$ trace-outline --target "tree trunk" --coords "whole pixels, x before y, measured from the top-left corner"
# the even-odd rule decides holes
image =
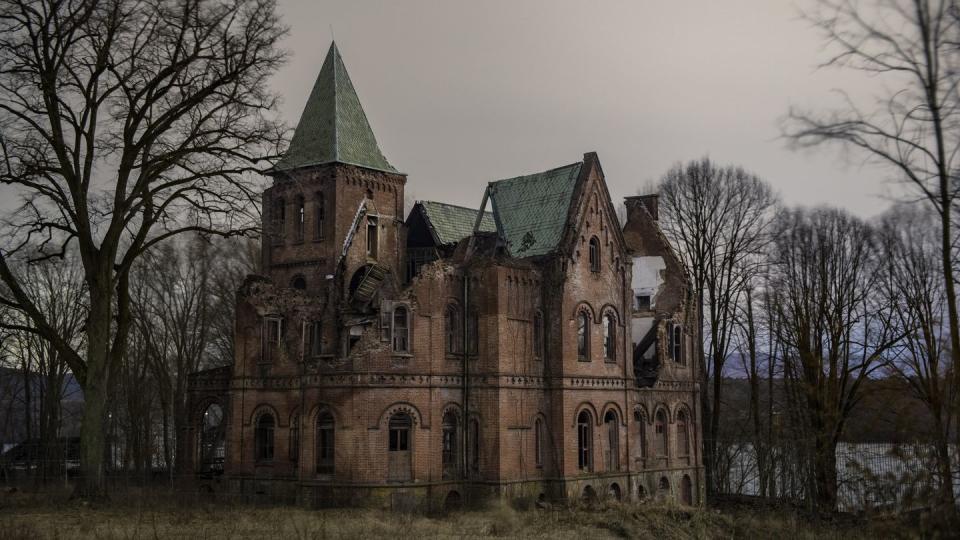
[[[837,510],[837,487],[836,452],[835,445],[821,437],[817,435],[815,445],[815,501],[818,512],[823,513],[831,513]]]
[[[97,286],[91,283],[90,308],[87,330],[87,345],[86,372],[82,384],[84,404],[80,442],[80,479],[74,493],[75,497],[91,500],[107,499],[107,487],[104,467],[106,455],[106,422],[107,401],[110,389],[109,348],[112,294],[109,286]],[[104,282],[109,283],[108,277]]]

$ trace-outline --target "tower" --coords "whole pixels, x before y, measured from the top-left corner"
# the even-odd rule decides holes
[[[354,293],[359,283],[349,286],[354,276],[384,279],[389,274],[399,276],[402,268],[402,229],[405,174],[398,172],[382,154],[338,49],[332,43],[304,109],[288,149],[271,172],[273,183],[263,194],[264,238],[262,250],[263,269],[276,285],[305,290],[308,294],[329,295],[339,290],[346,295]]]

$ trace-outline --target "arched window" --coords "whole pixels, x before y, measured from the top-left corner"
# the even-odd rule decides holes
[[[199,455],[199,472],[223,472],[223,467],[225,444],[224,446],[223,409],[219,404],[211,403],[204,412],[200,428]]]
[[[317,446],[316,455],[316,473],[323,475],[333,475],[335,470],[335,420],[332,414],[328,411],[323,411],[317,416],[316,427],[316,442]]]
[[[579,413],[577,420],[578,459],[578,469],[588,471],[592,470],[592,418],[588,411],[584,410]]]
[[[255,458],[257,462],[265,462],[272,461],[274,456],[274,438],[275,420],[272,414],[265,412],[258,417],[255,428]]]
[[[459,467],[459,453],[458,435],[459,429],[457,416],[453,411],[449,411],[444,414],[442,421],[442,470],[444,479],[451,479],[458,477]]]
[[[299,290],[305,290],[307,285],[305,277],[301,275],[296,275],[291,281],[291,288]]]
[[[303,196],[298,195],[295,200],[296,210],[296,224],[295,237],[297,242],[303,241],[305,229],[305,208]]]
[[[658,487],[659,491],[658,495],[661,499],[665,497],[669,494],[670,488],[670,484],[669,479],[665,476],[660,478]]]
[[[534,359],[542,359],[544,356],[544,324],[542,312],[538,311],[534,314],[533,337]]]
[[[274,200],[272,211],[272,219],[273,223],[272,232],[272,240],[274,244],[282,244],[284,239],[285,225],[285,211],[286,207],[284,199],[281,196]]]
[[[462,338],[460,310],[457,305],[451,304],[446,307],[445,318],[446,353],[451,354],[457,354],[462,352]]]
[[[667,434],[667,419],[665,411],[661,409],[655,414],[655,443],[656,455],[659,457],[666,457],[668,453]]]
[[[603,336],[604,356],[607,361],[616,361],[616,322],[614,316],[608,313],[603,317]]]
[[[544,461],[543,450],[544,452],[544,428],[542,418],[536,418],[534,424],[534,447],[535,463],[538,468],[542,468]]]
[[[396,306],[393,312],[393,352],[406,353],[410,352],[409,331],[409,312],[405,306]]]
[[[477,418],[470,419],[470,427],[469,434],[471,447],[470,464],[471,470],[475,472],[479,471],[480,455],[480,425]]]
[[[412,456],[410,435],[413,422],[409,414],[402,412],[398,412],[391,417],[389,422],[388,461],[388,481],[400,482],[412,479]]]
[[[607,443],[606,456],[606,471],[616,471],[620,469],[619,448],[619,433],[618,418],[615,411],[610,410],[605,414],[604,421],[604,425],[606,432]]]
[[[600,243],[597,237],[592,237],[589,242],[589,256],[590,270],[593,272],[600,272]]]
[[[314,240],[322,240],[324,237],[324,227],[325,211],[324,204],[325,202],[323,193],[317,192],[314,202]]]
[[[300,439],[300,419],[299,412],[291,417],[289,428],[288,455],[290,461],[295,463],[299,461]]]
[[[682,457],[686,457],[689,456],[690,445],[689,444],[689,436],[687,416],[686,412],[684,410],[680,410],[677,414],[677,418],[676,423],[678,455]]]
[[[589,361],[589,342],[590,340],[589,335],[590,317],[588,313],[582,310],[578,315],[577,320],[577,343],[578,359],[581,361]]]
[[[674,324],[672,327],[671,348],[672,357],[675,362],[681,365],[685,364],[683,356],[683,335],[682,326],[678,324]]]

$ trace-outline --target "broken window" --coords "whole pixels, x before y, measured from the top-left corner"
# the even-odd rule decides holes
[[[616,361],[616,324],[614,316],[608,313],[608,314],[604,316],[603,323],[604,356],[607,361]]]
[[[592,418],[588,411],[584,410],[579,413],[577,420],[578,452],[578,469],[588,471],[592,469],[592,428],[591,424]]]
[[[393,351],[399,353],[407,353],[410,351],[409,334],[409,312],[405,306],[397,306],[393,312],[393,325],[392,329]]]
[[[366,235],[367,239],[367,256],[376,260],[378,252],[378,218],[374,216],[368,216],[367,221]]]
[[[317,418],[317,434],[316,473],[324,475],[333,475],[335,468],[335,421],[332,415],[329,411],[322,411]]]
[[[641,311],[647,311],[651,309],[651,295],[636,295],[636,310]]]
[[[578,359],[581,361],[589,361],[589,314],[582,310],[578,315],[577,342]]]
[[[274,456],[274,436],[275,418],[268,412],[264,412],[258,417],[255,428],[255,458],[257,462],[265,462],[272,461]]]
[[[589,242],[589,263],[591,272],[600,272],[600,243],[597,237],[592,237]]]

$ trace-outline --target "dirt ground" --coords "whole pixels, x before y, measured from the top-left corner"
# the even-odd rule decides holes
[[[109,503],[92,505],[70,500],[67,492],[0,493],[0,540],[36,538],[158,539],[163,538],[286,538],[311,539],[368,538],[475,538],[479,537],[571,539],[590,538],[646,538],[669,539],[708,538],[744,538],[811,539],[818,538],[869,539],[896,537],[905,538],[938,536],[892,519],[849,517],[816,522],[785,510],[727,505],[719,509],[685,509],[655,504],[607,504],[590,507],[557,506],[519,510],[504,504],[434,516],[353,509],[310,510],[294,507],[268,507],[243,505],[179,495],[167,491],[129,492],[112,497]]]

